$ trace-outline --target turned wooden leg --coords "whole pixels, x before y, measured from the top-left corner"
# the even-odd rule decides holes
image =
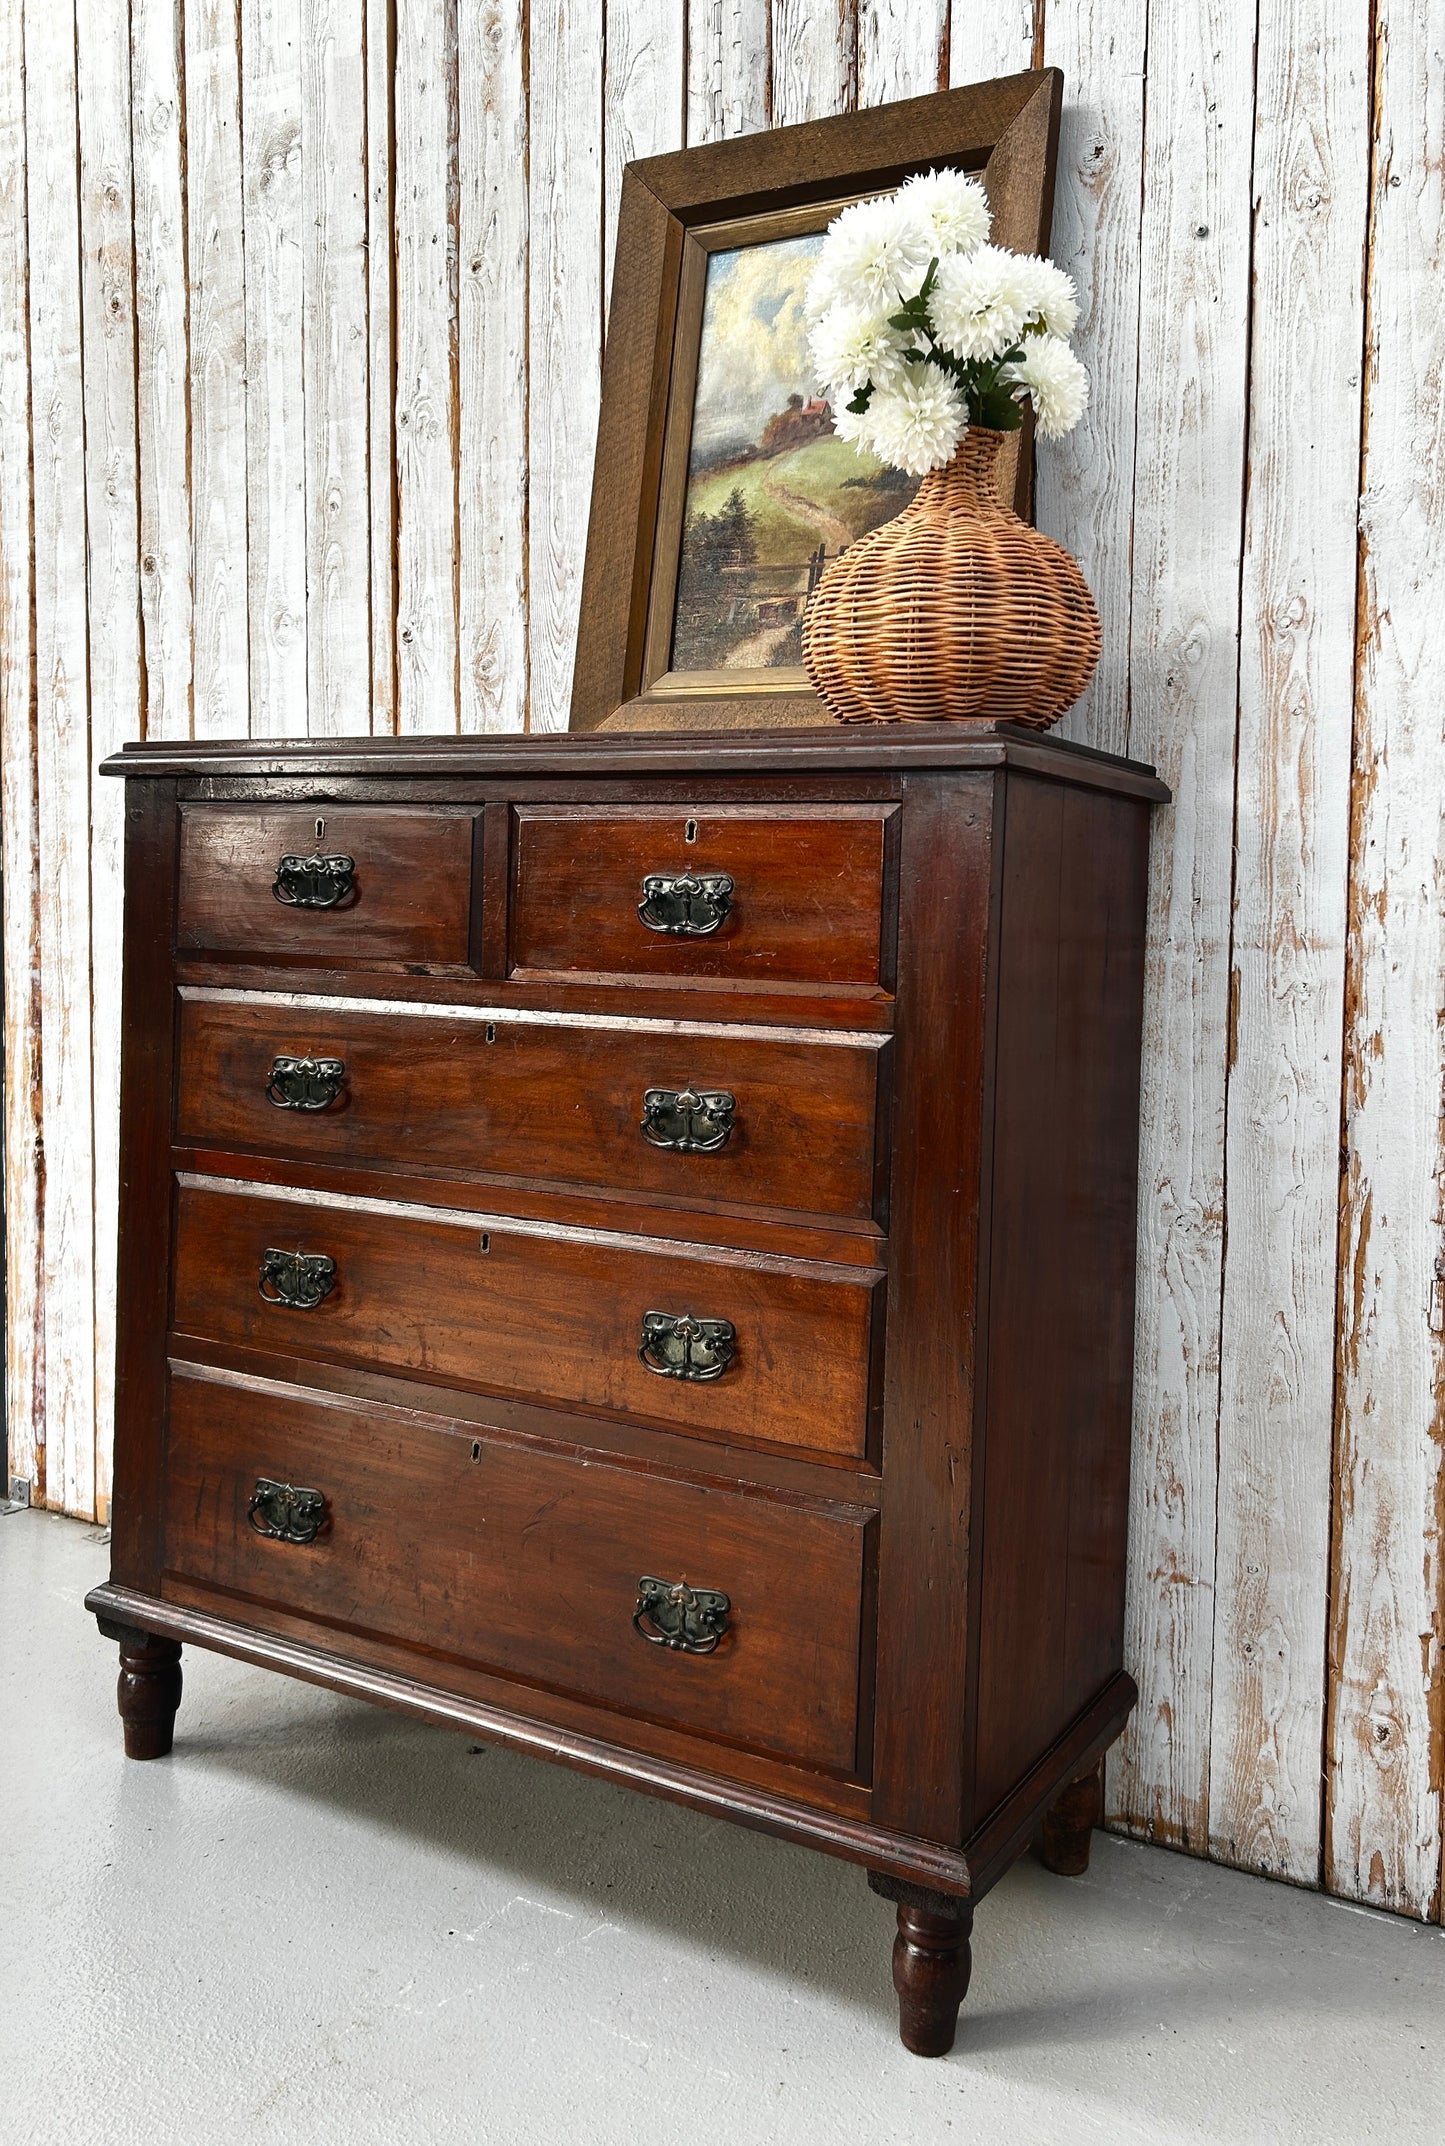
[[[181,1647],[178,1642],[137,1631],[115,1632],[120,1641],[120,1669],[116,1700],[123,1723],[125,1756],[135,1760],[149,1760],[167,1755],[172,1748],[174,1721],[182,1693]]]
[[[1092,1830],[1100,1823],[1102,1815],[1102,1786],[1098,1765],[1091,1771],[1067,1784],[1043,1819],[1038,1840],[1038,1853],[1045,1867],[1057,1874],[1071,1876],[1083,1875],[1089,1867]]]
[[[899,2002],[900,2038],[912,2053],[925,2057],[944,2057],[954,2045],[959,2009],[968,1989],[972,1966],[970,1942],[973,1918],[972,1902],[918,1888],[870,1871],[868,1881],[873,1890],[897,1903],[897,1930],[892,1957],[892,1977]]]

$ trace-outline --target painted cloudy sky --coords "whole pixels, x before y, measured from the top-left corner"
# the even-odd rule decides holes
[[[705,464],[757,441],[769,417],[785,406],[790,393],[814,393],[801,303],[807,275],[823,243],[822,232],[713,254],[709,261],[691,449],[691,465]]]

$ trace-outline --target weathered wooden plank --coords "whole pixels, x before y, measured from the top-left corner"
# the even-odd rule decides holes
[[[89,551],[88,638],[91,764],[141,734],[140,651],[128,21],[108,0],[77,0],[80,260],[85,456],[84,509]],[[91,998],[91,1106],[94,1117],[94,1231],[95,1321],[93,1372],[96,1445],[94,1497],[97,1513],[108,1511],[114,1379],[120,1027],[119,995],[99,980]],[[118,976],[121,955],[123,804],[118,785],[89,783],[90,981]]]
[[[37,1503],[44,1494],[44,1352],[39,950],[37,747],[33,698],[30,421],[23,14],[14,6],[0,9],[0,829],[3,833],[5,1302],[5,1362],[9,1472],[36,1484]]]
[[[1168,144],[1168,154],[1151,160],[1143,214],[1137,461],[1148,474],[1135,499],[1130,749],[1158,766],[1176,795],[1155,822],[1145,1020],[1135,1438],[1127,1658],[1141,1685],[1140,1703],[1111,1771],[1114,1805],[1140,1833],[1200,1850],[1207,1845],[1227,1020],[1244,400],[1246,375],[1254,11],[1239,0],[1207,0],[1202,8],[1151,15],[1145,138]]]
[[[1213,1856],[1306,1883],[1319,1882],[1339,1176],[1339,1108],[1351,749],[1345,708],[1353,680],[1362,303],[1355,269],[1364,251],[1369,158],[1368,21],[1350,0],[1285,0],[1260,15],[1254,153],[1254,263],[1241,630],[1227,1185],[1209,1820]],[[1332,413],[1327,425],[1301,425],[1302,408]]]
[[[683,147],[686,95],[685,72],[685,18],[678,0],[606,0],[603,133],[604,225],[603,235],[604,311],[610,297],[622,171],[629,161]]]
[[[365,87],[363,49],[364,0],[308,0],[302,44],[302,273],[304,336],[307,726],[313,736],[365,732],[371,727],[369,634],[370,494],[365,413],[368,396]]]
[[[856,0],[772,0],[770,121],[776,126],[798,123],[854,109],[857,97],[857,37]]]
[[[393,300],[395,232],[393,194],[393,118],[394,66],[392,0],[364,0],[366,135],[366,181],[368,445],[370,567],[369,577],[371,730],[378,733],[394,732],[396,725],[395,606],[395,501],[394,418],[396,391]]]
[[[188,288],[182,143],[180,22],[175,0],[132,0],[132,148],[134,192],[141,588],[147,736],[177,738],[192,734],[192,619]]]
[[[992,79],[1044,64],[1045,0],[951,0],[947,82],[955,87]],[[1057,24],[1064,35],[1082,28],[1073,18],[1088,14],[1096,20],[1110,21],[1118,11],[1118,0],[1105,0],[1093,7],[1066,6],[1056,0],[1048,28],[1051,37]],[[1073,78],[1066,77],[1066,98],[1074,92]],[[1063,64],[1053,52],[1049,52],[1047,64]]]
[[[1438,382],[1445,373],[1445,322],[1438,299],[1445,258],[1440,142],[1445,131],[1445,12],[1385,0],[1376,12],[1375,141],[1370,208],[1360,604],[1345,1056],[1345,1143],[1334,1563],[1325,1877],[1332,1890],[1425,1917],[1440,1906],[1441,1794],[1445,1731],[1441,1654],[1444,1370],[1442,1363],[1442,1023],[1445,1019],[1445,841],[1441,802],[1445,795],[1445,664],[1437,620],[1445,541],[1439,503],[1445,458]]]
[[[686,138],[689,145],[756,131],[768,125],[769,0],[688,0]]]
[[[235,0],[191,0],[184,10],[186,127],[186,222],[190,297],[191,513],[193,540],[194,731],[197,736],[245,736],[250,720],[248,578],[246,330],[239,61]]]
[[[1093,682],[1062,726],[1065,734],[1118,753],[1127,749],[1130,699],[1129,637],[1133,573],[1132,532],[1135,479],[1135,407],[1138,385],[1140,223],[1144,178],[1144,73],[1147,27],[1145,0],[1109,0],[1107,7],[1057,8],[1046,18],[1044,61],[1062,68],[1065,84],[1051,254],[1073,277],[1081,309],[1074,345],[1090,373],[1090,403],[1081,424],[1059,442],[1038,444],[1034,460],[1037,523],[1078,557],[1093,591],[1103,627],[1103,652]],[[1022,40],[1012,64],[1027,65]]]
[[[307,727],[307,487],[303,360],[304,314],[303,151],[301,102],[302,0],[241,0],[241,58],[244,161],[247,420],[247,480],[251,735],[305,735]]]
[[[29,0],[25,8],[26,135],[34,513],[34,618],[38,741],[41,1039],[44,1153],[43,1204],[47,1502],[77,1516],[94,1513],[96,1420],[93,1354],[95,1327],[91,1027],[89,801],[90,759],[84,474],[85,438],[80,300],[79,158],[74,7],[59,0]]]
[[[600,392],[603,206],[602,148],[603,0],[534,0],[530,11],[531,181],[529,320],[529,422],[530,500],[529,541],[531,728],[546,731],[566,728]]]
[[[453,0],[398,0],[396,22],[395,151],[397,400],[395,445],[398,487],[398,725],[405,732],[455,730],[458,718],[457,637],[458,488],[457,97],[456,7]]]
[[[523,0],[490,0],[460,18],[458,61],[460,274],[459,530],[460,552],[460,727],[463,732],[517,731],[525,727],[528,689],[527,552],[528,487],[526,413],[528,225],[527,130]]]
[[[857,0],[857,97],[860,108],[929,93],[949,83],[949,0]]]

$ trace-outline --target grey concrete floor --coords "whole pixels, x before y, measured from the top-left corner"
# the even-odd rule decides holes
[[[164,1762],[126,1764],[114,1704],[115,1654],[80,1608],[108,1558],[96,1531],[42,1514],[0,1517],[5,1729],[0,1769],[5,1878],[0,1950],[0,2136],[8,2146],[272,2146],[553,2146],[833,2146],[968,2141],[970,2146],[1241,2142],[1412,2146],[1445,2138],[1445,1934],[1099,1834],[1087,1879],[1058,1880],[1026,1858],[979,1910],[973,1988],[952,2058],[923,2063],[897,2045],[888,1968],[892,1913],[846,1865],[190,1649],[176,1751]]]

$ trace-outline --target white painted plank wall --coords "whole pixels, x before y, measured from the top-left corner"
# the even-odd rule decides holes
[[[1105,0],[186,0],[36,0],[0,12],[0,630],[7,1019],[8,1379],[13,1463],[75,1511],[106,1493],[114,1187],[117,791],[90,780],[96,758],[143,719],[152,735],[555,728],[566,722],[618,189],[627,158],[1053,62],[1066,72],[1054,247],[1079,281],[1094,400],[1077,435],[1039,457],[1039,520],[1082,558],[1106,619],[1106,658],[1069,731],[1159,760],[1177,795],[1159,823],[1152,899],[1129,1649],[1144,1701],[1110,1781],[1115,1822],[1201,1851],[1423,1915],[1440,1899],[1441,1331],[1441,693],[1425,605],[1440,568],[1441,415],[1418,386],[1441,373],[1441,174],[1421,150],[1445,126],[1445,0],[1379,4],[1373,63],[1366,12],[1342,0],[1265,0],[1228,0],[1192,11]],[[1372,240],[1367,379],[1360,274],[1368,219]]]
[[[1371,195],[1353,841],[1351,847],[1344,1129],[1346,1170],[1341,1239],[1340,1382],[1328,1761],[1327,1881],[1334,1890],[1420,1915],[1439,1910],[1445,1724],[1441,1619],[1445,1376],[1442,1372],[1442,1025],[1445,1021],[1445,668],[1439,632],[1439,593],[1445,568],[1445,417],[1438,385],[1445,376],[1445,167],[1445,6],[1385,0],[1377,14],[1376,147]]]

